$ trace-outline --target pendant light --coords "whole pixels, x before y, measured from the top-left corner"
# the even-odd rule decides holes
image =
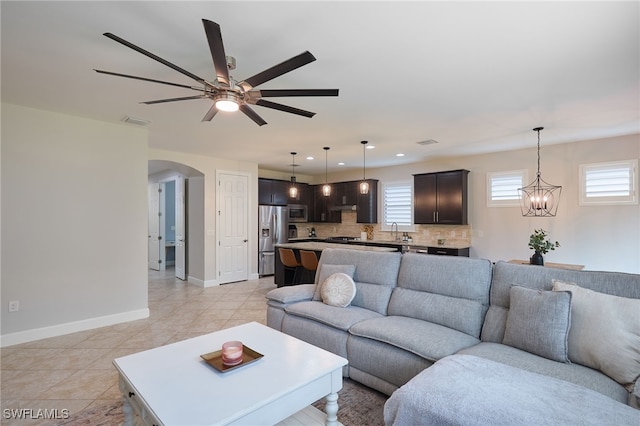
[[[298,189],[296,185],[295,168],[296,164],[295,163],[295,158],[296,152],[291,152],[292,158],[292,168],[291,185],[289,189],[289,197],[293,199],[297,199],[298,195]]]
[[[328,177],[327,179],[328,174],[327,169],[328,171],[328,151],[331,147],[324,147],[325,153],[325,183],[322,188],[322,190],[323,196],[327,197],[331,195],[331,187],[328,182]]]
[[[553,185],[547,183],[541,178],[540,165],[540,131],[544,129],[542,126],[532,129],[538,133],[537,152],[538,157],[537,168],[537,175],[535,180],[527,186],[518,189],[521,203],[522,216],[527,217],[555,217],[559,203],[562,187]]]
[[[366,180],[366,146],[368,143],[368,141],[360,141],[363,146],[363,180],[360,182],[359,187],[359,193],[365,195],[369,193],[369,184]]]

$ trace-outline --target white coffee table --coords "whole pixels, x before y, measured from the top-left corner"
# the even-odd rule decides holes
[[[337,393],[342,387],[342,367],[348,363],[346,359],[258,323],[253,322],[116,359],[113,362],[120,375],[120,389],[123,395],[126,424],[142,423],[152,425],[273,425],[303,410],[307,413],[316,409],[308,405],[326,396],[326,425],[337,425],[338,397]],[[232,340],[240,340],[248,347],[263,355],[259,360],[228,372],[221,372],[205,362],[200,356],[220,349],[223,343]]]

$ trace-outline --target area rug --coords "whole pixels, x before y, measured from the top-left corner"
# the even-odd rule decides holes
[[[338,405],[339,403],[338,420],[345,426],[384,426],[383,412],[384,404],[388,398],[386,395],[346,378],[343,381],[343,389],[339,392]],[[324,412],[325,399],[316,402],[312,405]]]
[[[387,396],[346,378],[343,381],[343,388],[339,393],[339,406],[338,419],[345,426],[383,426],[383,409]],[[48,424],[48,426],[114,426],[123,424],[122,401],[113,401],[104,404],[91,407],[72,415],[67,419]],[[323,399],[312,404],[324,412],[325,400]]]

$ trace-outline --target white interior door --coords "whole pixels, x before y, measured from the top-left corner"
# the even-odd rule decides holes
[[[185,269],[186,253],[185,212],[185,182],[184,177],[180,176],[175,179],[175,265],[175,276],[182,280],[186,280],[186,267]]]
[[[246,280],[248,279],[248,176],[225,173],[220,172],[218,176],[218,219],[217,223],[218,247],[217,253],[218,265],[218,283],[225,283]]]
[[[161,187],[159,183],[149,183],[148,188],[148,268],[154,270],[160,270],[160,262],[161,248],[163,248],[163,244],[161,244],[160,219],[160,195]]]

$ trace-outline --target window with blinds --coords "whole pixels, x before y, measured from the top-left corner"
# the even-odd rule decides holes
[[[403,181],[401,182],[383,182],[382,187],[382,220],[381,229],[387,231],[395,230],[395,225],[391,225],[396,222],[399,231],[414,231],[413,218],[413,181]]]
[[[524,187],[527,183],[527,170],[517,170],[515,171],[493,172],[487,173],[487,205],[490,207],[513,206],[518,206],[520,201],[518,189]]]
[[[638,200],[637,193],[637,172],[638,160],[616,161],[615,162],[584,164],[580,165],[580,205],[603,204],[637,204]]]

